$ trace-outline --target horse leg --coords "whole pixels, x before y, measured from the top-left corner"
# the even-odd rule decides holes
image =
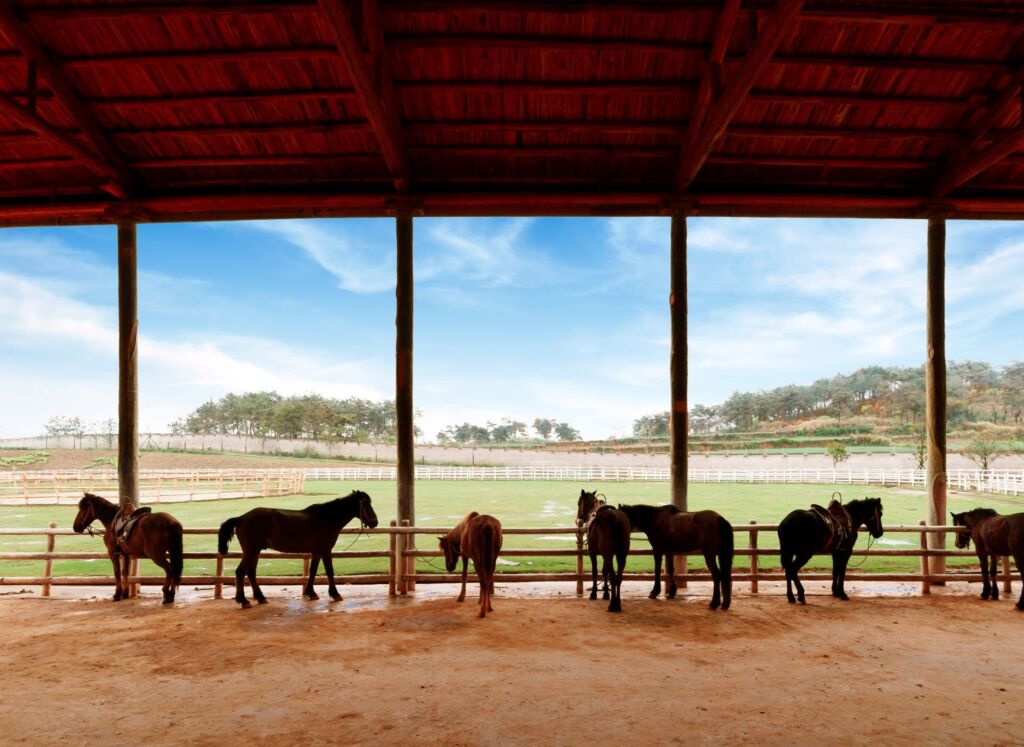
[[[784,544],[780,551],[780,560],[786,579],[786,591],[787,599],[790,604],[796,604],[796,599],[793,593],[793,577],[794,575],[792,570],[793,554]]]
[[[310,571],[306,585],[303,591],[303,596],[311,600],[318,600],[319,596],[315,591],[314,584],[317,572],[320,564],[321,556],[316,552],[311,553]],[[327,566],[327,562],[325,558],[325,570]]]
[[[626,552],[620,552],[616,555],[617,565],[617,572],[613,566],[612,577],[612,591],[611,600],[608,611],[613,612],[621,612],[621,586],[626,557]]]
[[[675,554],[670,551],[665,554],[666,580],[667,587],[665,595],[667,599],[675,599],[677,592],[677,586],[675,578]]]
[[[468,556],[462,556],[462,581],[461,590],[457,600],[459,602],[465,602],[468,568]]]
[[[850,556],[847,552],[843,554],[833,554],[833,586],[832,595],[843,601],[848,601],[849,598],[845,592],[845,576]]]
[[[122,591],[121,574],[120,555],[112,553],[110,556],[113,565],[115,581],[115,592],[113,598],[115,602],[120,601],[123,597]]]
[[[994,553],[989,556],[990,567],[989,570],[989,575],[991,579],[991,594],[990,598],[993,600],[999,600],[999,594],[997,568],[998,555]]]
[[[648,597],[652,599],[657,599],[661,591],[661,569],[662,557],[660,552],[654,550],[654,575],[655,579],[653,588]]]
[[[602,552],[602,573],[603,587],[602,600],[609,600],[610,598],[609,573],[613,570],[611,564],[611,552]]]
[[[792,573],[793,581],[797,591],[797,601],[801,604],[806,604],[805,591],[803,586],[798,577],[798,571],[812,558],[812,553],[805,552],[796,556],[793,561],[792,566]]]
[[[988,600],[991,595],[991,587],[988,570],[987,554],[978,549],[977,553],[979,560],[983,581],[983,589],[979,599]]]
[[[171,604],[174,600],[174,589],[171,564],[163,554],[153,554],[148,556],[151,561],[165,572],[165,581],[162,587],[163,599],[163,604]]]
[[[255,554],[250,561],[248,565],[248,576],[253,596],[259,604],[266,604],[267,600],[260,588],[257,581],[256,574],[257,565],[259,560],[259,554]]]
[[[251,604],[246,597],[244,590],[248,558],[244,554],[238,565],[235,572],[236,582],[236,588],[235,601],[240,604],[243,609],[251,608]]]
[[[705,550],[704,553],[705,562],[711,574],[713,583],[713,595],[710,604],[710,609],[714,610],[718,609],[721,603],[721,574],[713,551]]]
[[[122,564],[122,598],[129,598],[131,595],[131,586],[128,579],[130,578],[131,572],[131,557],[127,554],[121,554]]]
[[[330,598],[334,601],[342,601],[342,596],[338,591],[335,582],[333,567],[333,560],[330,551],[323,554],[323,560],[324,568],[328,578],[329,586],[328,590]]]
[[[597,596],[597,565],[596,552],[591,546],[590,557],[592,569],[592,586],[590,596],[590,600],[596,600]]]

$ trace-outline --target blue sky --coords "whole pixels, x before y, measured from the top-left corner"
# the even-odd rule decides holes
[[[589,439],[628,434],[636,417],[668,408],[668,219],[416,219],[415,399],[428,437],[450,423],[544,416],[571,422]],[[284,394],[392,397],[394,334],[394,228],[391,220],[318,220],[140,226],[140,414],[143,431],[159,431],[204,401],[232,391],[275,389]],[[689,223],[690,402],[716,404],[734,391],[798,383],[871,364],[915,365],[923,361],[925,237],[924,221],[691,219]],[[116,239],[113,227],[0,230],[0,437],[36,434],[51,415],[78,415],[92,422],[116,416]],[[948,357],[1006,363],[1024,358],[1024,223],[948,223]]]

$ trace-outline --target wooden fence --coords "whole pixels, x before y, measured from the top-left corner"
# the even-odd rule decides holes
[[[584,482],[669,482],[670,470],[666,467],[515,467],[473,467],[416,465],[415,479],[426,481],[561,481]],[[923,487],[926,480],[926,471],[914,469],[703,469],[691,468],[687,474],[690,483],[771,483],[848,484]],[[1024,495],[1024,470],[968,470],[958,469],[947,472],[948,486],[955,490]],[[392,466],[311,468],[304,471],[306,481],[396,481],[397,469]]]
[[[304,491],[304,475],[301,469],[140,469],[140,500],[147,504],[173,503],[296,494]],[[118,478],[116,470],[29,470],[17,472],[0,472],[0,505],[75,505],[86,491],[104,496],[113,501],[118,500]]]
[[[359,534],[388,535],[388,550],[346,551],[332,553],[335,559],[387,558],[388,573],[353,575],[339,575],[338,582],[348,584],[387,584],[390,595],[405,594],[419,583],[451,583],[461,580],[458,574],[416,572],[416,558],[442,558],[440,551],[417,549],[413,546],[417,535],[435,536],[446,533],[450,528],[396,526],[393,521],[390,527],[364,530],[347,529],[342,532],[343,537]],[[850,571],[846,578],[851,581],[912,582],[919,584],[922,593],[929,593],[931,584],[939,582],[977,582],[981,580],[980,571],[972,570],[939,574],[930,572],[929,559],[940,557],[976,557],[971,550],[929,550],[926,545],[926,534],[956,532],[953,526],[926,526],[924,522],[917,526],[905,525],[885,527],[886,534],[909,534],[918,537],[918,548],[855,550],[853,556],[873,558],[894,557],[918,557],[920,570],[915,573],[867,572]],[[0,561],[43,561],[43,575],[19,577],[0,576],[0,586],[41,586],[43,596],[48,596],[52,586],[101,586],[114,584],[113,576],[62,576],[53,574],[53,560],[107,560],[106,552],[57,552],[56,538],[75,534],[72,530],[51,524],[48,528],[0,529],[0,536],[29,536],[42,538],[40,551],[31,552],[0,552]],[[577,559],[574,573],[499,572],[500,583],[575,581],[577,594],[581,594],[591,576],[582,531],[575,527],[548,527],[543,528],[503,528],[504,535],[573,535],[576,548],[560,550],[537,548],[504,550],[501,557],[566,557]],[[750,582],[751,593],[758,593],[759,582],[786,580],[780,568],[761,568],[760,557],[778,556],[778,549],[758,548],[759,534],[777,531],[777,524],[751,524],[734,524],[734,533],[748,535],[747,547],[736,547],[735,556],[748,559],[733,570],[734,582]],[[216,560],[214,575],[185,575],[182,585],[210,585],[215,597],[221,597],[224,585],[234,586],[234,575],[225,575],[225,561],[240,559],[241,553],[185,552],[184,560]],[[309,555],[266,552],[264,557],[303,560],[303,575],[260,576],[260,583],[270,585],[302,585],[308,572]],[[689,572],[683,567],[676,580],[685,587],[687,580],[710,580],[707,571]],[[1003,558],[1001,577],[1005,593],[1010,593],[1011,571],[1009,558]],[[136,584],[161,585],[163,576],[132,576],[129,581]],[[216,535],[216,528],[185,528],[186,536]],[[808,581],[832,580],[828,573],[801,573],[801,579]],[[653,580],[653,574],[626,573],[625,580]],[[650,556],[650,549],[630,551],[633,556]],[[102,548],[101,539],[97,536],[94,541]],[[317,583],[327,583],[323,577]]]

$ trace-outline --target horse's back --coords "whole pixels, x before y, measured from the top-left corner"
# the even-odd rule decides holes
[[[463,553],[470,557],[474,557],[479,551],[485,534],[490,534],[492,550],[496,555],[502,544],[502,524],[496,517],[485,514],[477,514],[466,519],[462,532],[461,545]]]
[[[322,544],[314,541],[322,533],[318,531],[322,524],[315,517],[303,510],[280,509],[259,507],[247,512],[238,518],[235,532],[243,546],[250,544],[258,544],[261,549],[268,548],[284,552],[305,552],[311,550],[313,544]]]

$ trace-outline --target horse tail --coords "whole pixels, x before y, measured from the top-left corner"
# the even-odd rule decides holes
[[[481,546],[481,559],[486,570],[487,576],[488,583],[495,573],[497,556],[495,532],[493,526],[489,523],[484,523],[481,527],[480,548]]]
[[[182,526],[178,523],[176,523],[169,528],[169,539],[168,550],[170,559],[172,583],[175,589],[180,585],[183,569],[183,531]]]
[[[229,519],[221,524],[218,537],[218,551],[221,555],[228,553],[228,545],[234,533],[235,529],[240,517],[235,517]]]
[[[734,532],[731,524],[723,517],[719,517],[719,551],[718,558],[721,575],[722,594],[723,608],[728,608],[731,600],[732,578],[732,569],[734,554]]]

